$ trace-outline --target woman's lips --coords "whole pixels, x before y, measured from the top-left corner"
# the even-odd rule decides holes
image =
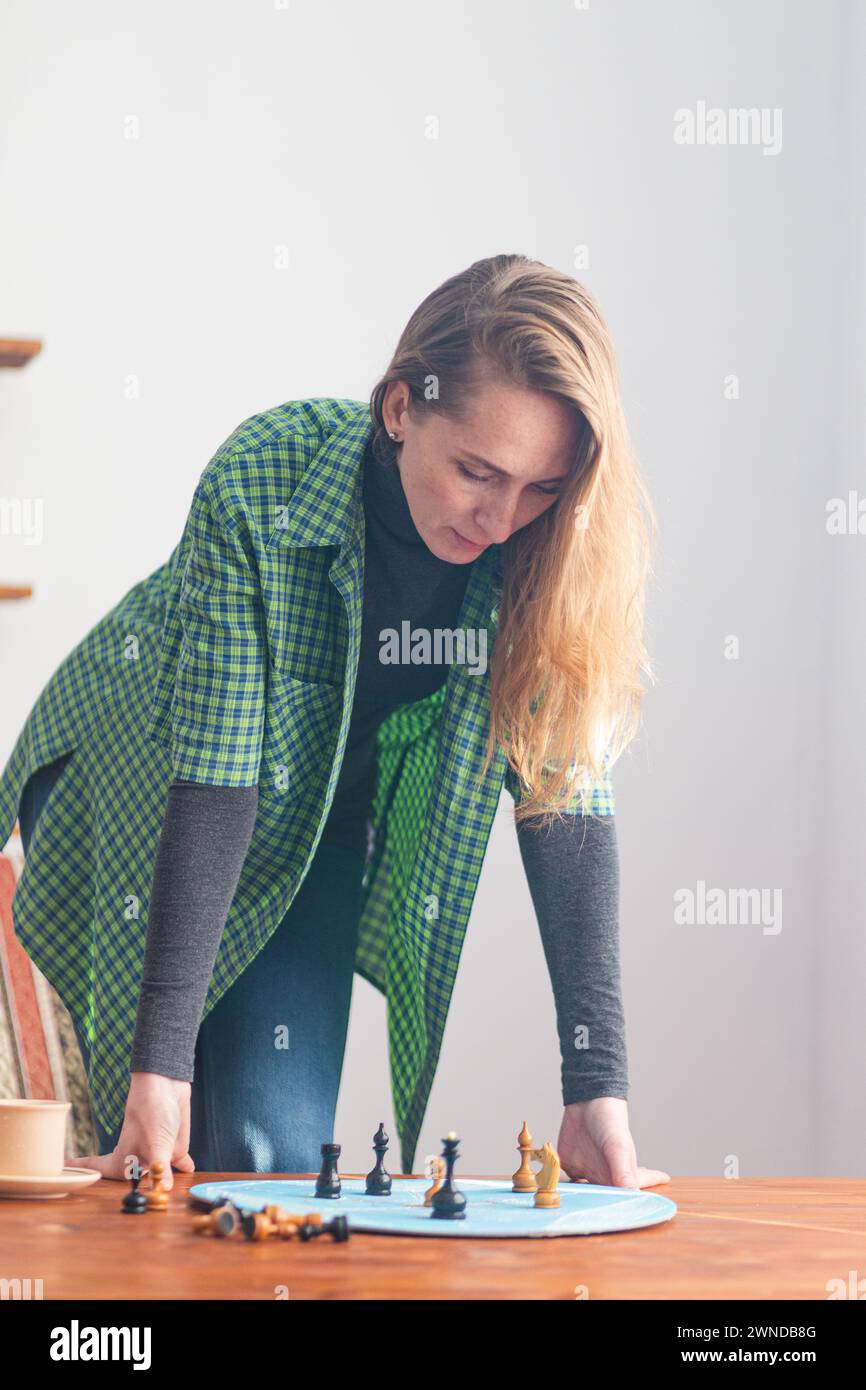
[[[465,545],[478,550],[483,550],[486,546],[482,543],[478,543],[471,541],[454,528],[452,526],[452,529],[459,540]]]

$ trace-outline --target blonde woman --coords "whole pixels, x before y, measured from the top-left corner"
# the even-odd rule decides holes
[[[0,780],[0,831],[9,834],[19,813],[27,858],[16,896],[16,928],[25,947],[70,1008],[87,1070],[101,1153],[78,1160],[119,1180],[127,1154],[187,1170],[311,1171],[331,1137],[355,970],[386,995],[393,1099],[405,1171],[411,1171],[478,876],[503,784],[515,799],[517,834],[551,977],[562,1060],[563,1121],[556,1148],[571,1178],[640,1188],[669,1180],[667,1173],[638,1166],[627,1117],[627,1072],[618,960],[618,865],[610,768],[635,732],[646,660],[641,631],[653,516],[628,443],[610,335],[590,294],[570,276],[516,254],[481,260],[443,283],[415,310],[369,403],[331,397],[289,402],[242,422],[201,473],[181,540],[166,563],[128,592],[59,667],[38,699]]]

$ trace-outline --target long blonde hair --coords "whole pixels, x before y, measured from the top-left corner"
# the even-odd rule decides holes
[[[465,419],[474,391],[486,380],[554,394],[577,412],[579,441],[570,475],[553,505],[502,545],[503,590],[490,670],[491,717],[485,771],[499,742],[522,785],[517,820],[556,815],[573,795],[589,798],[588,781],[600,781],[637,732],[642,695],[641,672],[654,679],[643,638],[646,584],[657,521],[639,472],[626,426],[611,335],[595,301],[583,285],[559,270],[517,254],[487,257],[450,278],[425,298],[408,320],[390,364],[372,392],[373,446],[380,458],[396,454],[381,415],[384,396],[392,380],[408,383],[411,419],[436,410],[453,420]]]

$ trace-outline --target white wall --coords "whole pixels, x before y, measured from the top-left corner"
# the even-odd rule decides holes
[[[866,977],[866,881],[863,870],[863,808],[866,801],[866,749],[862,716],[866,703],[866,543],[863,536],[823,537],[821,565],[827,664],[821,676],[822,698],[816,741],[824,753],[816,793],[817,822],[814,832],[818,909],[814,921],[815,996],[802,1033],[818,1060],[814,1116],[816,1172],[863,1176],[866,1099],[862,1062],[866,1052],[866,1013],[863,1002],[863,982]],[[862,271],[863,248],[866,243],[866,192],[863,157],[863,55],[866,48],[866,6],[854,2],[843,7],[839,92],[829,153],[834,171],[832,218],[836,234],[825,258],[827,292],[836,309],[834,335],[823,345],[832,375],[825,399],[826,442],[822,451],[829,495],[845,497],[853,487],[863,496],[864,384],[866,380],[866,283]]]
[[[866,49],[862,4],[769,0],[557,3],[292,0],[285,8],[239,0],[131,5],[7,0],[0,18],[0,121],[5,214],[0,225],[0,334],[44,337],[45,351],[26,371],[0,375],[0,496],[43,498],[46,530],[40,547],[3,536],[0,580],[34,583],[32,601],[0,606],[2,748],[4,760],[37,692],[64,655],[124,592],[167,557],[180,534],[196,481],[216,447],[242,418],[291,398],[329,394],[366,398],[413,306],[448,275],[481,256],[517,250],[572,271],[575,245],[589,246],[590,268],[575,271],[598,296],[617,340],[628,418],[662,523],[649,638],[661,681],[646,699],[643,735],[617,766],[624,978],[632,1084],[630,1111],[640,1162],[676,1173],[716,1173],[736,1154],[743,1174],[862,1174],[864,898],[859,812],[864,786],[863,538],[826,536],[825,501],[858,486],[866,303],[855,257],[865,232],[857,82]],[[418,1160],[453,1126],[461,1133],[464,1171],[510,1171],[524,1115],[538,1138],[557,1137],[560,1067],[549,984],[505,797],[477,898]],[[347,1168],[362,1168],[378,1120],[392,1127],[383,1000],[358,979],[338,1122]],[[698,104],[783,109],[783,149],[675,145],[673,111]],[[702,880],[712,887],[782,889],[784,929],[674,925],[673,894]],[[722,395],[728,373],[740,377],[739,401]],[[738,636],[740,659],[725,660],[723,641]],[[140,121],[140,139],[123,138],[129,116]],[[285,245],[289,268],[274,268],[275,247]]]

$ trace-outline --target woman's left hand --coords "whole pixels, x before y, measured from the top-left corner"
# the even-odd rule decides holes
[[[629,1130],[626,1100],[618,1097],[601,1097],[590,1101],[573,1103],[566,1106],[557,1144],[557,1151],[563,1172],[573,1180],[585,1179],[590,1183],[641,1189],[670,1181],[670,1175],[663,1171],[644,1168],[637,1165],[635,1145]]]

